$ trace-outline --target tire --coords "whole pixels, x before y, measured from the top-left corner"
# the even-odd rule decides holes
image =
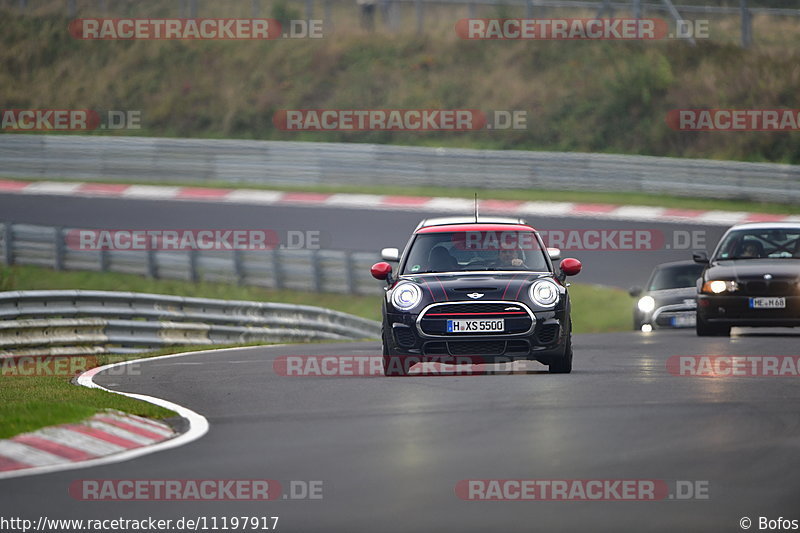
[[[407,376],[409,368],[414,364],[407,365],[405,357],[395,355],[395,351],[393,347],[391,338],[388,338],[382,327],[382,340],[383,368],[384,376],[389,377],[398,377]]]
[[[551,361],[548,367],[549,374],[560,374],[571,373],[572,369],[573,356],[573,352],[571,338],[571,323],[565,341],[565,347],[563,355]]]
[[[731,326],[711,324],[701,319],[698,314],[696,321],[696,335],[702,337],[730,337]]]

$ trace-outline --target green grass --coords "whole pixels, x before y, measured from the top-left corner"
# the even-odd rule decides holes
[[[578,334],[583,333],[594,333],[626,331],[631,329],[633,300],[625,290],[586,284],[573,283],[570,287],[570,292],[572,307],[573,331]]]
[[[176,416],[174,412],[148,403],[99,390],[72,385],[67,377],[18,377],[0,376],[0,403],[4,406],[0,413],[0,439],[52,425],[79,422],[105,409],[114,409],[150,418],[160,419]]]

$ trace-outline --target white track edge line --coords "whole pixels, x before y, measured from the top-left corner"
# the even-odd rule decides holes
[[[94,368],[80,375],[77,379],[78,384],[87,388],[98,389],[147,402],[173,411],[189,421],[189,430],[175,437],[152,445],[148,445],[98,458],[84,461],[68,462],[56,465],[44,466],[4,472],[0,472],[0,480],[21,477],[78,469],[111,464],[122,462],[161,451],[181,446],[197,440],[207,433],[210,425],[205,417],[187,408],[163,399],[139,394],[117,391],[100,386],[93,381],[94,375],[109,369],[131,364],[186,356],[212,352],[221,352],[238,348],[225,348],[213,350],[202,350],[120,362]]]

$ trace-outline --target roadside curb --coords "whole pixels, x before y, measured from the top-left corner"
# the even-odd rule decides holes
[[[289,192],[252,189],[235,189],[122,184],[87,182],[49,181],[31,182],[0,179],[0,193],[13,193],[27,195],[52,195],[78,197],[96,197],[176,201],[194,201],[250,205],[276,205],[378,210],[439,212],[459,214],[471,213],[474,207],[472,199],[443,197],[425,197],[340,193]],[[646,206],[565,202],[541,202],[485,199],[478,202],[481,213],[530,216],[598,218],[619,220],[728,226],[748,222],[800,222],[800,215],[789,215],[713,210],[697,210]]]
[[[151,445],[173,438],[178,434],[166,423],[116,411],[108,411],[103,413],[99,413],[79,423],[46,427],[33,432],[17,435],[9,439],[0,440],[0,476],[9,472],[25,473],[29,469],[81,462]]]
[[[92,381],[97,374],[106,370],[132,364],[187,356],[212,351],[225,351],[226,349],[187,352],[120,362],[90,369],[76,378],[77,385],[98,389],[151,403],[175,412],[179,418],[174,427],[162,422],[118,412],[107,412],[96,415],[78,425],[55,426],[0,441],[0,480],[117,463],[184,445],[199,439],[209,431],[209,423],[205,417],[187,408],[160,398],[106,389]],[[100,441],[99,446],[105,446],[106,453],[99,453],[93,457],[83,457],[68,450],[78,445],[73,440],[75,432]],[[145,435],[135,432],[122,437],[119,432],[121,425],[138,427],[149,434],[160,435],[159,439],[154,438],[146,439]],[[120,441],[116,444],[119,449],[110,449],[108,445],[115,442],[100,438],[99,431],[112,434],[115,439],[123,439],[136,446],[124,447]],[[28,445],[34,439],[47,440],[49,449],[43,449],[43,443],[37,448]],[[8,459],[15,463],[8,463],[12,468],[4,468],[2,461]],[[121,418],[111,425],[109,418],[113,415]],[[6,457],[10,448],[15,448],[15,456]],[[26,442],[6,444],[22,437]],[[80,447],[79,452],[90,453],[90,449]],[[74,429],[88,423],[88,428]],[[62,437],[49,437],[56,432]],[[74,426],[65,432],[64,426]],[[73,458],[64,457],[69,452]],[[82,442],[92,442],[84,438]],[[98,416],[103,420],[95,421]],[[56,456],[62,460],[55,461]]]

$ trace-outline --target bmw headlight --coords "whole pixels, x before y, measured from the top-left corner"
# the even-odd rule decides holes
[[[726,292],[734,292],[738,289],[738,285],[736,281],[711,280],[704,283],[703,287],[701,292],[706,293],[720,294]]]
[[[638,309],[644,313],[652,312],[655,308],[655,301],[653,297],[647,295],[640,298],[637,304]]]
[[[392,290],[391,301],[395,308],[402,311],[408,311],[419,305],[422,299],[422,290],[415,284],[406,282],[399,284]]]
[[[547,280],[538,280],[532,284],[529,290],[530,297],[534,302],[543,307],[552,307],[558,302],[560,295],[558,286],[554,282]]]

